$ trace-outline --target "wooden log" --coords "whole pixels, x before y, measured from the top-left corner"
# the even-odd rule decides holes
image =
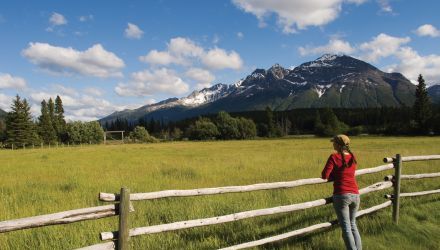
[[[419,192],[404,193],[400,193],[400,197],[411,197],[427,195],[432,194],[440,193],[440,189],[436,189],[436,190],[423,191]],[[385,194],[385,198],[389,199],[393,199],[394,197],[394,195],[387,194],[386,196]]]
[[[108,217],[116,215],[118,204],[108,205],[95,207],[72,210],[51,214],[24,218],[12,220],[4,221],[0,222],[0,233],[30,228],[61,224],[66,224],[80,221],[96,219]],[[130,211],[134,211],[132,207]]]
[[[423,156],[412,156],[400,157],[402,158],[402,162],[415,161],[435,160],[440,160],[440,155],[425,155]],[[395,161],[396,159],[391,157],[387,157],[382,160],[386,163],[391,163]]]
[[[242,249],[259,246],[265,244],[282,240],[296,236],[301,235],[330,227],[338,223],[336,220],[335,221],[327,222],[314,225],[304,228],[296,230],[286,233],[258,240],[224,248],[220,250],[231,250]],[[359,217],[368,214],[372,213],[379,210],[387,207],[391,205],[391,200],[381,204],[364,210],[358,211],[356,217]]]
[[[406,179],[404,180],[412,179],[416,179],[431,178],[440,177],[440,172],[436,173],[427,173],[411,175],[401,175],[401,180]],[[393,178],[392,174],[387,176],[385,176],[384,180],[387,181],[391,181]]]
[[[329,181],[318,178],[310,178],[308,179],[303,179],[285,182],[263,183],[241,186],[231,186],[210,188],[206,188],[186,190],[168,190],[145,193],[135,193],[130,195],[130,200],[134,201],[156,199],[170,197],[183,197],[192,196],[209,195],[229,193],[245,192],[274,189],[289,188],[306,185],[325,183]],[[394,168],[393,167],[393,163],[372,168],[357,170],[356,175],[370,174]],[[118,194],[104,193],[100,193],[98,198],[102,201],[115,201],[119,199]]]
[[[130,200],[130,191],[127,187],[122,187],[120,193],[121,197],[119,205],[119,209],[118,213],[119,217],[118,238],[118,250],[127,250],[130,248],[129,239],[130,238],[129,234],[130,226],[129,222]]]
[[[107,243],[102,243],[89,246],[81,248],[75,249],[78,250],[114,250],[115,248],[115,243],[113,242],[105,242]]]
[[[214,217],[177,222],[166,224],[135,228],[130,230],[130,236],[135,236],[147,234],[151,234],[163,232],[210,225],[226,223],[254,217],[277,214],[296,211],[328,204],[332,202],[332,198],[330,197],[323,199],[290,205],[246,211],[227,215]],[[392,182],[380,182],[359,190],[360,194],[364,194],[392,187]],[[106,240],[115,239],[117,235],[117,232],[102,232],[100,235],[101,240]]]
[[[79,209],[67,211],[51,214],[31,217],[0,222],[0,233],[12,231],[29,228],[60,224],[65,224],[79,221],[102,218],[116,215],[116,209],[114,204],[110,205],[96,207]]]

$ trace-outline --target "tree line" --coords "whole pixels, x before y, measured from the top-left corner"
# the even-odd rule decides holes
[[[421,74],[418,79],[418,84],[416,94],[416,100],[413,106],[350,109],[344,108],[318,108],[296,109],[285,111],[274,111],[268,107],[263,111],[256,111],[236,112],[229,114],[223,111],[216,114],[211,114],[175,122],[164,122],[160,120],[140,118],[136,122],[121,118],[102,124],[106,128],[112,130],[120,130],[131,131],[137,126],[145,128],[155,138],[175,140],[185,138],[196,140],[205,139],[242,139],[256,137],[280,137],[288,135],[311,134],[322,136],[330,136],[341,133],[352,135],[366,134],[389,135],[413,135],[440,134],[440,106],[436,106],[431,103],[427,93],[426,86]],[[239,131],[244,131],[246,127],[252,132],[245,135]],[[245,119],[248,125],[243,125]]]
[[[9,148],[42,145],[69,144],[92,143],[99,143],[103,141],[103,130],[98,121],[86,122],[77,121],[67,124],[64,115],[64,109],[62,101],[58,95],[55,99],[55,103],[52,98],[41,101],[41,114],[38,119],[34,120],[30,111],[30,106],[27,100],[22,98],[17,94],[11,105],[11,111],[7,113],[4,124],[0,128],[0,146]]]

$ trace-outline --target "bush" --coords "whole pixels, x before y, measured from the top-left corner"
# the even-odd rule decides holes
[[[219,131],[214,123],[212,122],[207,118],[202,118],[200,117],[195,123],[188,128],[188,134],[190,139],[195,140],[209,140],[214,139],[218,136],[220,135]]]
[[[158,140],[151,136],[150,136],[147,130],[142,126],[136,126],[132,132],[130,132],[130,137],[133,141],[134,142],[148,142],[150,143],[155,142]]]

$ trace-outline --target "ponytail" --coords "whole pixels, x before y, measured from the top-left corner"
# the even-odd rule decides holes
[[[345,146],[340,146],[339,150],[340,156],[341,154],[342,166],[343,168],[350,167],[351,167],[353,163],[357,163],[357,162],[354,155],[351,151],[348,145],[343,145]],[[351,161],[348,166],[345,160],[344,153],[342,152],[347,151],[348,151],[351,156]]]

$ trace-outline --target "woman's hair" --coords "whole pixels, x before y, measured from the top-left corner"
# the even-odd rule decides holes
[[[345,167],[350,167],[353,163],[357,163],[357,162],[354,155],[351,151],[349,145],[344,143],[342,139],[338,137],[335,137],[335,140],[334,140],[338,146],[338,152],[341,156],[342,163],[342,167],[347,168]],[[344,151],[347,151],[351,156],[351,163],[350,161],[348,166],[346,162],[345,163]]]
[[[353,163],[357,163],[357,162],[354,155],[351,151],[349,146],[347,145],[343,145],[345,146],[340,146],[339,149],[340,149],[339,152],[341,156],[342,163],[342,167],[346,168],[347,167],[351,167]],[[346,151],[350,154],[352,158],[351,159],[351,163],[350,161],[348,166],[346,162],[345,163],[344,151]]]

